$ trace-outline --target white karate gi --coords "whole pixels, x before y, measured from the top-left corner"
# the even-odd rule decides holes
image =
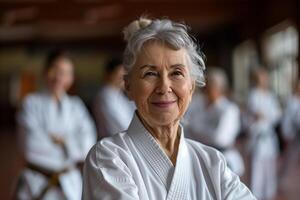
[[[83,162],[89,149],[96,143],[96,131],[93,123],[82,101],[77,97],[71,97],[65,94],[58,104],[53,100],[48,92],[45,91],[27,96],[24,102],[22,110],[19,115],[18,120],[21,130],[20,135],[25,158],[28,163],[51,172],[58,172],[68,167],[69,171],[60,175],[59,180],[62,190],[53,187],[48,190],[43,199],[54,199],[58,200],[62,199],[75,200],[81,199],[82,178],[80,172],[75,166],[77,162]],[[43,174],[31,169],[27,168],[23,171],[17,195],[19,200],[32,199],[39,195],[48,183],[47,179]],[[65,143],[65,148],[53,142],[49,134],[56,134],[64,139]]]
[[[235,147],[235,141],[240,129],[240,113],[238,108],[235,104],[224,97],[219,98],[214,104],[209,104],[205,96],[197,93],[195,93],[192,100],[191,104],[184,118],[184,125],[186,132],[186,137],[200,142],[213,147],[217,148],[222,151],[231,170],[237,174],[241,176],[244,172],[244,163],[242,158],[239,152]]]
[[[129,99],[119,90],[110,86],[106,85],[101,88],[96,97],[93,110],[95,116],[96,122],[98,128],[98,132],[99,138],[106,136],[110,136],[114,134],[118,133],[127,129],[131,121],[135,108],[134,103],[129,101]]]
[[[162,200],[166,199],[171,200],[233,200],[242,200],[255,199],[251,193],[244,184],[240,182],[239,177],[226,167],[226,162],[221,153],[212,148],[191,140],[184,138],[183,130],[180,126],[180,141],[176,163],[175,167],[151,134],[145,129],[138,117],[135,115],[127,131],[103,139],[95,145],[89,153],[85,162],[84,172],[83,195],[83,200],[95,200],[99,199],[104,200]]]
[[[259,113],[261,119],[251,119],[249,128],[250,138],[250,144],[249,144],[252,156],[251,190],[255,196],[259,199],[268,199],[273,198],[276,193],[277,187],[277,169],[276,160],[278,153],[278,140],[275,132],[274,127],[279,120],[281,116],[281,111],[277,99],[273,96],[271,92],[258,89],[253,89],[250,93],[248,103],[248,110],[251,116],[255,115],[255,113]]]
[[[297,135],[300,135],[300,96],[293,95],[287,103],[286,105],[287,105],[285,110],[282,122],[282,131],[284,135],[285,138],[291,140],[300,136]]]
[[[284,165],[282,166],[281,173],[281,177],[280,178],[284,180],[285,177],[287,173],[292,165],[293,162],[297,162],[299,158],[300,152],[300,96],[298,95],[293,95],[287,102],[282,121],[281,126],[283,135],[285,139],[289,141],[286,152],[285,156]],[[285,186],[284,181],[281,185]],[[288,179],[285,181],[289,181]]]

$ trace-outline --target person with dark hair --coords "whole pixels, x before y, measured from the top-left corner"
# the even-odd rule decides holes
[[[79,166],[82,164],[88,151],[96,141],[96,131],[90,116],[83,103],[78,97],[68,95],[67,92],[73,83],[74,75],[74,69],[72,61],[65,52],[59,51],[54,51],[50,53],[45,62],[44,75],[46,87],[43,91],[28,95],[23,102],[22,109],[18,115],[18,119],[22,148],[26,162],[26,166],[21,175],[16,193],[16,198],[21,200],[36,199],[42,200],[46,199],[53,200],[61,200],[65,199],[72,200],[77,200],[81,199],[82,179]]]
[[[96,120],[96,124],[98,129],[98,137],[101,138],[106,136],[110,136],[114,134],[127,129],[128,127],[134,112],[134,105],[132,104],[124,93],[124,67],[120,58],[115,57],[109,60],[105,67],[104,76],[104,82],[99,91],[95,99],[93,112]]]

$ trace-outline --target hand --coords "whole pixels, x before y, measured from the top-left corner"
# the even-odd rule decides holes
[[[54,143],[59,145],[62,146],[65,144],[65,141],[63,137],[56,134],[50,134],[51,136],[51,138]]]
[[[82,161],[80,161],[76,163],[77,168],[82,172],[83,170],[84,162]]]
[[[255,113],[254,116],[255,121],[259,121],[263,119],[265,117],[260,113]]]

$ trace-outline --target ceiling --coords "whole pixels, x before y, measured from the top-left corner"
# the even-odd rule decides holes
[[[122,28],[130,22],[142,15],[146,15],[152,17],[167,17],[175,20],[184,21],[188,24],[193,27],[193,31],[199,33],[208,33],[218,28],[242,24],[250,21],[257,20],[259,16],[262,16],[264,9],[268,6],[270,1],[262,0],[179,0],[117,0],[113,1],[105,0],[6,0],[0,0],[0,42],[6,43],[20,41],[29,41],[37,39],[48,41],[64,41],[94,39],[101,39],[116,37],[121,37]]]

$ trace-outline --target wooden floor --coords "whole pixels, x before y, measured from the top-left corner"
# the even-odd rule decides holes
[[[0,200],[10,200],[12,194],[16,179],[22,168],[22,158],[18,155],[16,135],[14,131],[4,130],[0,130],[0,178]],[[282,179],[281,182],[276,200],[300,200],[300,158],[295,158],[291,164],[290,169],[285,175]]]

